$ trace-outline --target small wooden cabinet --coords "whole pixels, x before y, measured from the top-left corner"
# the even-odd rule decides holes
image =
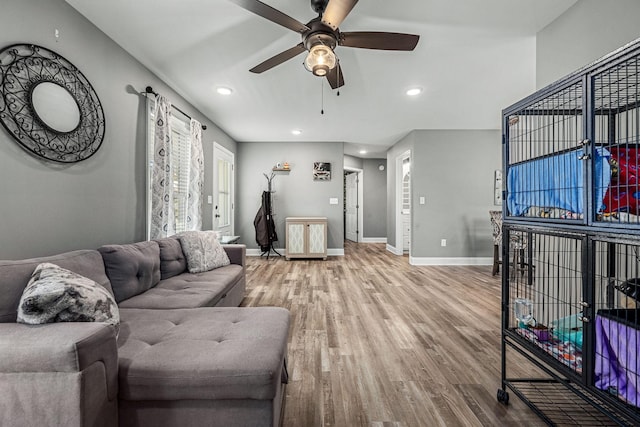
[[[286,217],[286,251],[285,256],[287,260],[294,258],[327,258],[327,217]]]

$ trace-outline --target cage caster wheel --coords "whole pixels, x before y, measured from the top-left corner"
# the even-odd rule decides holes
[[[507,405],[509,402],[509,396],[508,392],[502,389],[498,389],[497,394],[497,400],[505,405]]]

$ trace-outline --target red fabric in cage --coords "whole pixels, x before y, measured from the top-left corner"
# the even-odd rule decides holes
[[[628,148],[624,146],[619,146],[610,148],[611,158],[612,179],[609,187],[604,197],[605,213],[622,212],[626,212],[637,215],[640,215],[640,182],[639,177],[640,173],[639,169],[640,161],[640,149],[636,148]]]

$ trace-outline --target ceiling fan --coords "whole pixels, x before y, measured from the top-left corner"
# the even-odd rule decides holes
[[[253,67],[250,71],[254,73],[262,73],[308,50],[307,56],[304,62],[305,68],[317,76],[326,77],[333,90],[344,85],[344,78],[340,64],[333,50],[338,46],[381,50],[412,51],[418,43],[419,36],[410,34],[383,32],[341,32],[338,28],[359,0],[311,0],[311,7],[319,16],[305,24],[258,0],[230,0],[235,4],[268,20],[301,34],[302,42],[293,47],[278,54]]]

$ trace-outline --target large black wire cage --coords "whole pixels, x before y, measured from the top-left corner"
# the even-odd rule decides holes
[[[505,404],[510,389],[550,424],[609,425],[640,425],[640,364],[638,360],[640,333],[640,181],[640,43],[639,39],[503,110],[503,167],[504,171],[503,216],[502,386],[496,397]],[[522,378],[513,368],[515,363],[530,363],[537,374]],[[557,423],[550,414],[561,417]]]

